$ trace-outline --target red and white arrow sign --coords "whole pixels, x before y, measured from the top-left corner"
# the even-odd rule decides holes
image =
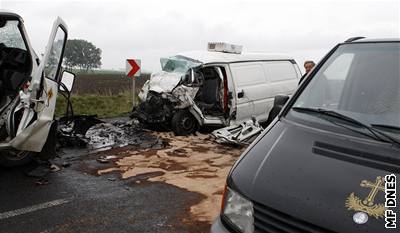
[[[129,77],[139,77],[141,74],[141,60],[139,59],[127,59],[126,62],[126,76]]]

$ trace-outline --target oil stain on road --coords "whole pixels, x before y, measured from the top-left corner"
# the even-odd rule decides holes
[[[199,221],[211,223],[218,214],[223,191],[228,172],[243,150],[243,148],[238,148],[217,144],[212,141],[208,135],[199,134],[196,136],[175,136],[171,133],[162,132],[162,133],[157,132],[152,135],[168,141],[168,146],[162,149],[138,149],[130,150],[120,153],[119,159],[115,160],[113,165],[97,171],[97,175],[102,175],[112,173],[119,173],[121,178],[125,180],[130,179],[137,185],[154,182],[163,182],[189,191],[198,193],[203,195],[204,199],[200,202],[190,207],[190,212],[191,216]]]

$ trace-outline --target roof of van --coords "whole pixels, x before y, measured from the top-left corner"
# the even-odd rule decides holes
[[[218,52],[202,51],[187,51],[189,52],[184,52],[177,54],[179,55],[190,58],[194,60],[200,61],[202,63],[226,63],[246,61],[256,61],[277,60],[294,60],[294,58],[287,55],[281,54],[256,53],[246,53],[238,54]]]

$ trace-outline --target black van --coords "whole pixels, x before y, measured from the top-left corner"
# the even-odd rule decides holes
[[[396,225],[396,219],[400,218],[399,202],[396,207],[392,207],[398,199],[395,192],[397,188],[395,179],[400,173],[400,39],[388,39],[370,40],[358,37],[350,39],[333,48],[306,78],[292,98],[281,96],[275,98],[275,111],[280,113],[265,131],[253,142],[236,163],[228,176],[220,215],[211,227],[211,233],[238,232],[244,233],[261,232],[336,232],[363,233],[400,232],[400,226]]]

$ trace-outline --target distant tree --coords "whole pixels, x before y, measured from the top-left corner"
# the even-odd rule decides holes
[[[67,69],[77,68],[88,71],[94,68],[100,68],[102,64],[101,61],[101,55],[102,51],[90,42],[85,40],[77,39],[71,39],[73,40],[68,40],[66,46],[64,56],[64,63]]]

